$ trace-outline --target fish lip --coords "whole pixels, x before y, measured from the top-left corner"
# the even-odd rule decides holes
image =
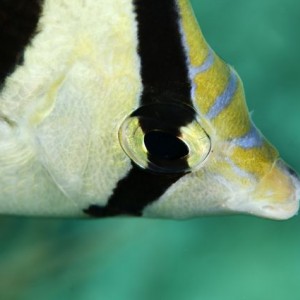
[[[289,165],[285,163],[282,159],[278,159],[277,162],[277,164],[281,169],[291,180],[296,192],[296,199],[300,200],[300,177],[298,173]]]
[[[295,196],[294,199],[290,199],[289,198],[288,203],[282,204],[272,205],[268,204],[262,205],[261,209],[261,213],[260,211],[256,211],[255,215],[263,217],[270,219],[279,220],[286,220],[291,218],[298,214],[299,206],[299,200],[298,202]]]
[[[280,158],[278,158],[273,165],[272,168],[276,167],[280,169],[290,180],[293,187],[293,192],[289,198],[283,203],[273,203],[264,205],[262,208],[263,213],[262,214],[263,217],[270,218],[278,220],[285,220],[290,218],[298,214],[299,207],[300,193],[300,180],[299,176],[295,170],[293,169]]]
[[[257,200],[255,202],[250,199],[245,203],[241,205],[228,205],[229,211],[232,213],[239,213],[276,220],[286,220],[291,218],[298,214],[299,206],[299,202],[296,197],[293,197],[283,204],[274,203],[272,204],[268,203],[267,201]]]
[[[266,195],[266,199],[263,194],[261,195],[259,194],[255,195],[255,190],[251,193],[246,196],[245,193],[241,198],[244,200],[239,200],[237,195],[231,200],[227,203],[228,209],[232,212],[239,213],[243,213],[276,220],[285,220],[290,218],[298,214],[299,207],[300,191],[300,182],[298,174],[289,166],[285,162],[279,158],[272,165],[270,172],[276,167],[284,176],[286,176],[289,183],[290,193],[286,197],[282,199],[284,201],[270,201]],[[267,179],[267,174],[259,181],[262,182],[266,177]],[[277,185],[274,185],[273,188],[277,188]]]

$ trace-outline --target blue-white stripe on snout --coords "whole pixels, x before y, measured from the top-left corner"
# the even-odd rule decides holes
[[[235,145],[246,149],[263,146],[262,145],[263,143],[263,139],[260,133],[256,127],[252,124],[250,129],[243,137],[237,138],[231,141],[235,144]]]
[[[192,98],[194,102],[196,98],[197,83],[196,85],[195,80],[196,75],[203,73],[210,69],[211,66],[213,65],[215,57],[214,52],[210,49],[207,57],[205,61],[200,65],[196,67],[191,66],[191,64],[190,63],[189,72],[189,76],[192,83],[191,98]]]
[[[209,52],[207,57],[205,61],[200,65],[196,67],[190,67],[189,72],[189,74],[192,81],[196,75],[200,73],[202,73],[206,71],[213,65],[214,59],[214,52],[210,49],[209,48]]]
[[[210,109],[206,116],[207,116],[208,119],[212,119],[214,118],[226,108],[230,103],[236,90],[237,86],[237,76],[234,70],[230,69],[230,76],[228,85],[224,92],[218,97],[213,105]]]

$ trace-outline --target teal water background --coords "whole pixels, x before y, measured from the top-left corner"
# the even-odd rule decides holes
[[[300,299],[300,216],[284,222],[272,221],[246,216],[203,217],[188,221],[171,221],[130,219],[116,219],[91,221],[26,219],[22,218],[0,218],[0,299],[41,299],[45,300],[60,299],[89,300],[96,299],[111,300],[120,299],[141,300],[164,299],[212,300],[225,299],[251,300],[262,299],[267,300]],[[300,172],[300,60],[300,2],[296,0],[254,0],[250,1],[228,0],[192,0],[196,15],[206,38],[216,52],[237,69],[244,82],[249,109],[254,112],[252,116],[257,125],[273,144],[280,150],[282,157]]]

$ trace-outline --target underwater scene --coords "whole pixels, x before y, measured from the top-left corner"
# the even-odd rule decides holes
[[[300,274],[300,220],[298,215],[286,221],[275,221],[251,216],[228,215],[203,217],[181,221],[124,217],[84,220],[54,218],[0,217],[0,300],[58,299],[91,300],[150,300],[154,299],[191,300],[216,300],[223,299],[254,300],[262,299],[266,300],[297,299],[299,294]],[[293,0],[255,0],[249,1],[227,0],[190,0],[206,41],[218,55],[235,68],[243,81],[248,107],[254,122],[271,143],[279,150],[281,157],[300,174],[300,62],[298,58],[300,51],[300,2]]]

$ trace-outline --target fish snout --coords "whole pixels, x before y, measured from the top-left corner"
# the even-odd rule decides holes
[[[269,172],[259,182],[253,194],[255,213],[257,215],[269,218],[278,219],[287,219],[297,214],[299,208],[300,188],[300,180],[298,174],[280,159],[275,162],[275,163]]]

